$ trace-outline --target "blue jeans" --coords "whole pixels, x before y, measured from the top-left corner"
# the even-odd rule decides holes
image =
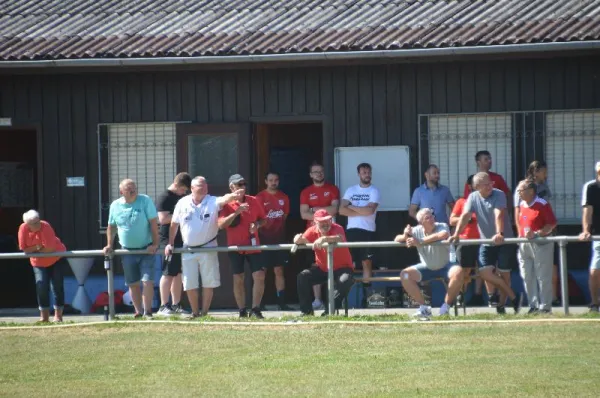
[[[50,286],[54,297],[54,309],[63,309],[64,305],[64,274],[65,260],[61,258],[53,265],[49,267],[33,267],[36,285],[37,298],[39,310],[48,310],[50,306]]]

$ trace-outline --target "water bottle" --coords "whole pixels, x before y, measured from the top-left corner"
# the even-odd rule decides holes
[[[529,227],[525,227],[524,230],[524,235],[527,236],[527,235],[530,231],[530,228]]]
[[[109,315],[108,306],[104,306],[104,320],[107,321],[109,320]]]
[[[257,245],[257,241],[255,236],[254,233],[251,237],[251,246],[255,246]]]
[[[110,258],[109,256],[105,256],[104,259],[104,268],[106,271],[110,270]]]
[[[450,243],[449,248],[449,259],[451,264],[455,264],[457,262],[456,249],[454,245]]]

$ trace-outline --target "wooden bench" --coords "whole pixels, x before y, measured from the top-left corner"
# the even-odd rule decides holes
[[[398,274],[402,271],[394,268],[393,270],[376,270],[373,272],[380,274],[392,274],[398,276],[376,276],[368,278],[354,276],[354,282],[362,284],[363,290],[363,295],[365,294],[365,290],[364,283],[379,282],[397,282],[401,287],[401,278]],[[437,281],[443,284],[446,292],[448,287],[445,278],[437,278],[427,282],[419,283],[422,285],[426,285],[433,281]],[[348,297],[346,296],[342,302],[344,310],[345,315],[347,318],[349,310]],[[458,316],[458,306],[455,300],[454,308],[455,316]],[[362,274],[362,271],[358,270],[354,270],[354,274]],[[463,299],[463,311],[466,315],[466,308]],[[336,314],[339,314],[339,310],[336,309]]]

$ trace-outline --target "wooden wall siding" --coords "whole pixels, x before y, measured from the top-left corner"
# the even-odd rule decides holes
[[[29,76],[0,76],[0,117],[13,117],[16,125],[38,124],[43,130],[43,214],[55,227],[70,249],[99,248],[103,243],[98,233],[98,155],[96,127],[98,123],[181,121],[191,121],[211,123],[246,122],[252,117],[324,114],[324,158],[329,179],[333,179],[333,148],[337,146],[382,145],[407,145],[411,147],[411,184],[413,189],[422,178],[418,174],[418,114],[585,108],[600,108],[600,57],[580,57],[575,58],[510,61],[468,62],[284,69],[266,69],[217,71]],[[391,239],[408,221],[404,212],[378,217],[381,239]],[[65,188],[65,176],[86,176],[86,188]],[[387,262],[393,262],[395,257],[392,251],[385,256]]]

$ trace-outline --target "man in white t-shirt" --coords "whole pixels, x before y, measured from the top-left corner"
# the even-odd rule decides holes
[[[372,168],[370,164],[366,163],[362,163],[357,166],[357,170],[360,182],[356,185],[349,187],[344,194],[339,211],[340,214],[348,217],[346,232],[348,242],[369,241],[376,241],[376,216],[377,208],[380,202],[380,194],[378,189],[371,184],[372,174]],[[352,250],[352,257],[356,263],[360,261],[362,266],[364,278],[369,278],[372,274],[373,253],[371,248],[357,248]]]
[[[184,197],[178,201],[173,212],[169,233],[169,243],[165,248],[165,257],[171,256],[176,235],[180,227],[184,248],[217,247],[218,221],[219,210],[227,203],[240,199],[244,192],[240,190],[218,198],[208,194],[208,186],[204,177],[198,176],[191,181],[191,194]],[[183,287],[187,294],[192,311],[190,318],[194,318],[207,315],[213,296],[213,289],[220,286],[220,277],[218,257],[218,252],[205,252],[201,253],[182,253],[182,275]],[[202,313],[199,312],[199,275],[202,279]]]

